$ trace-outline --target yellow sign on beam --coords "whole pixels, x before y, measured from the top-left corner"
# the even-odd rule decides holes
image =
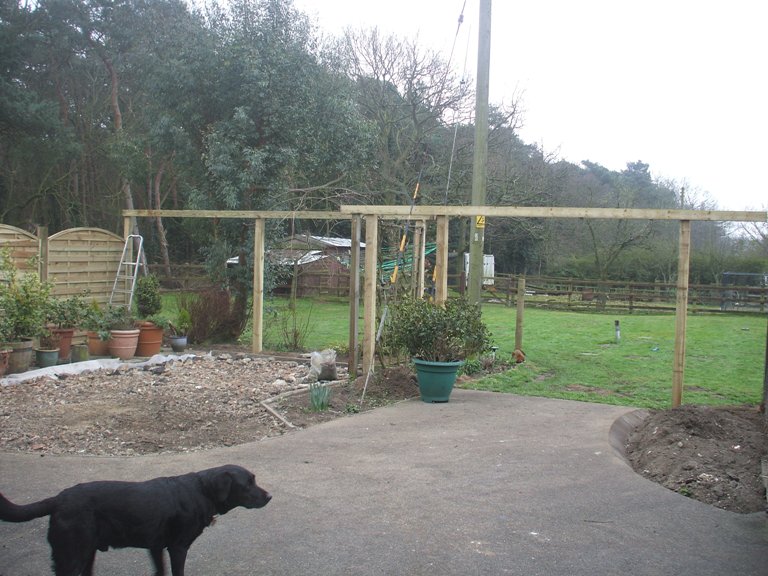
[[[484,228],[485,226],[485,216],[483,215],[477,215],[476,218],[476,228]]]

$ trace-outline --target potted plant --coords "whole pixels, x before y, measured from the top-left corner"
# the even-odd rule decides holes
[[[108,346],[110,355],[126,360],[134,357],[138,343],[139,330],[136,326],[136,321],[132,312],[128,307],[122,306],[111,306],[107,309],[106,316],[106,323],[109,328],[109,337]]]
[[[0,252],[0,314],[3,318],[4,348],[12,350],[8,360],[8,373],[24,372],[29,369],[33,358],[33,339],[41,335],[45,329],[46,313],[50,304],[51,284],[41,280],[37,271],[20,273],[11,258],[10,251],[6,249]]]
[[[53,326],[49,329],[51,333],[58,335],[59,339],[59,360],[66,361],[70,358],[72,339],[76,328],[81,327],[85,320],[89,309],[83,295],[76,295],[65,298],[51,298],[47,318],[47,322]]]
[[[489,349],[491,341],[489,332],[482,319],[480,307],[462,298],[449,300],[440,306],[426,300],[411,298],[405,298],[392,307],[392,315],[387,327],[387,341],[397,349],[404,349],[412,358],[416,369],[422,400],[426,402],[447,402],[454,385],[458,369],[466,359],[479,355]]]
[[[60,345],[60,338],[57,334],[47,331],[39,337],[39,344],[35,349],[35,364],[40,368],[50,367],[57,365],[59,359]]]
[[[188,309],[184,308],[179,308],[177,316],[176,322],[170,324],[171,331],[170,340],[171,347],[173,351],[179,353],[184,352],[188,343],[188,333],[191,327],[191,315]]]
[[[162,302],[159,281],[155,275],[151,274],[138,278],[135,295],[139,318],[143,319],[138,325],[140,331],[136,355],[144,357],[159,353],[162,343],[164,330],[169,325],[168,320],[158,315],[162,308]]]
[[[90,304],[87,309],[83,321],[83,327],[87,330],[88,342],[88,351],[90,356],[109,356],[108,344],[110,332],[109,321],[105,312],[100,306],[98,302],[94,300]]]

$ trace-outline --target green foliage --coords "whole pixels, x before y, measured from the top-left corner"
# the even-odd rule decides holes
[[[17,341],[23,338],[32,338],[44,334],[47,315],[51,305],[51,294],[52,284],[41,281],[38,272],[22,272],[17,269],[8,250],[1,250],[0,255],[0,318],[0,331],[4,340],[9,341]]]
[[[52,298],[47,314],[47,321],[59,328],[75,328],[79,327],[85,323],[91,308],[83,295],[76,295],[65,298]]]
[[[172,324],[172,327],[175,335],[182,336],[187,335],[191,329],[192,323],[191,313],[189,309],[185,308],[179,308],[177,313],[176,322]]]
[[[466,299],[461,298],[448,300],[442,307],[425,300],[410,298],[405,298],[391,307],[392,315],[386,329],[388,343],[407,351],[410,356],[429,361],[456,361],[474,357],[488,350],[490,346],[490,334],[483,320],[480,307],[469,303]]]
[[[87,330],[97,333],[99,338],[104,341],[108,340],[110,327],[106,312],[101,307],[95,299],[87,307],[82,323],[82,327]]]
[[[136,285],[135,295],[138,314],[140,318],[146,318],[159,313],[162,309],[162,300],[160,292],[160,282],[156,275],[151,274],[138,277]]]
[[[309,388],[310,409],[316,412],[323,411],[328,409],[332,390],[328,385],[318,382],[310,383]]]
[[[108,327],[109,330],[132,330],[136,328],[136,319],[131,309],[125,306],[109,306],[106,311],[104,317],[104,325]]]
[[[148,322],[150,322],[156,326],[156,327],[161,328],[165,331],[171,329],[173,325],[168,317],[162,314],[154,314],[143,319]]]

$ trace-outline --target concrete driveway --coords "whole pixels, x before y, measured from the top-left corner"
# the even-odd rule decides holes
[[[712,508],[669,491],[635,474],[609,445],[611,425],[632,410],[620,407],[472,391],[456,390],[448,404],[427,404],[414,400],[248,445],[189,454],[123,458],[71,457],[0,454],[0,491],[19,504],[47,497],[74,483],[97,479],[142,479],[179,473],[235,462],[255,471],[257,481],[274,495],[272,502],[262,510],[238,509],[221,518],[192,545],[187,564],[187,576],[236,575],[450,575],[593,576],[606,575],[723,576],[768,575],[768,533],[765,514],[740,515]],[[47,518],[23,524],[0,523],[0,576],[38,576],[51,573],[46,535]],[[97,553],[96,575],[146,575],[152,570],[146,551],[128,549]]]

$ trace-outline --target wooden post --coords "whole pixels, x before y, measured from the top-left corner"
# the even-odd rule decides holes
[[[417,298],[423,297],[425,288],[425,256],[426,236],[425,223],[422,221],[416,224],[414,230],[413,259],[413,264],[412,269],[415,273],[411,276],[416,278],[415,293]]]
[[[448,291],[447,284],[448,252],[449,220],[447,216],[437,216],[436,247],[435,278],[435,302],[440,305],[447,300]]]
[[[680,228],[678,266],[678,274],[676,294],[676,315],[672,396],[672,406],[676,407],[681,404],[684,379],[686,336],[688,293],[690,262],[691,222],[687,220],[680,220]]]
[[[264,252],[265,242],[265,220],[261,218],[254,219],[254,254],[253,277],[252,312],[253,325],[252,328],[252,353],[258,353],[262,352],[263,346],[263,309],[264,287],[264,260],[265,256]]]
[[[44,282],[48,281],[48,277],[49,255],[48,251],[49,247],[48,238],[48,228],[45,226],[38,226],[37,230],[39,263],[38,264],[38,272],[40,280]]]
[[[523,332],[523,323],[525,303],[525,289],[526,279],[525,275],[519,275],[517,281],[516,313],[515,334],[515,349],[522,350]]]
[[[348,345],[349,349],[348,370],[350,377],[354,379],[357,375],[358,369],[358,346],[359,342],[358,335],[359,325],[358,321],[359,317],[360,283],[360,242],[362,221],[360,215],[354,215],[351,220],[351,240],[350,263],[349,302],[349,338]]]
[[[366,248],[365,255],[364,300],[363,366],[363,372],[368,375],[374,368],[376,330],[377,332],[376,319],[377,268],[378,238],[378,217],[374,215],[365,215],[365,228]]]

